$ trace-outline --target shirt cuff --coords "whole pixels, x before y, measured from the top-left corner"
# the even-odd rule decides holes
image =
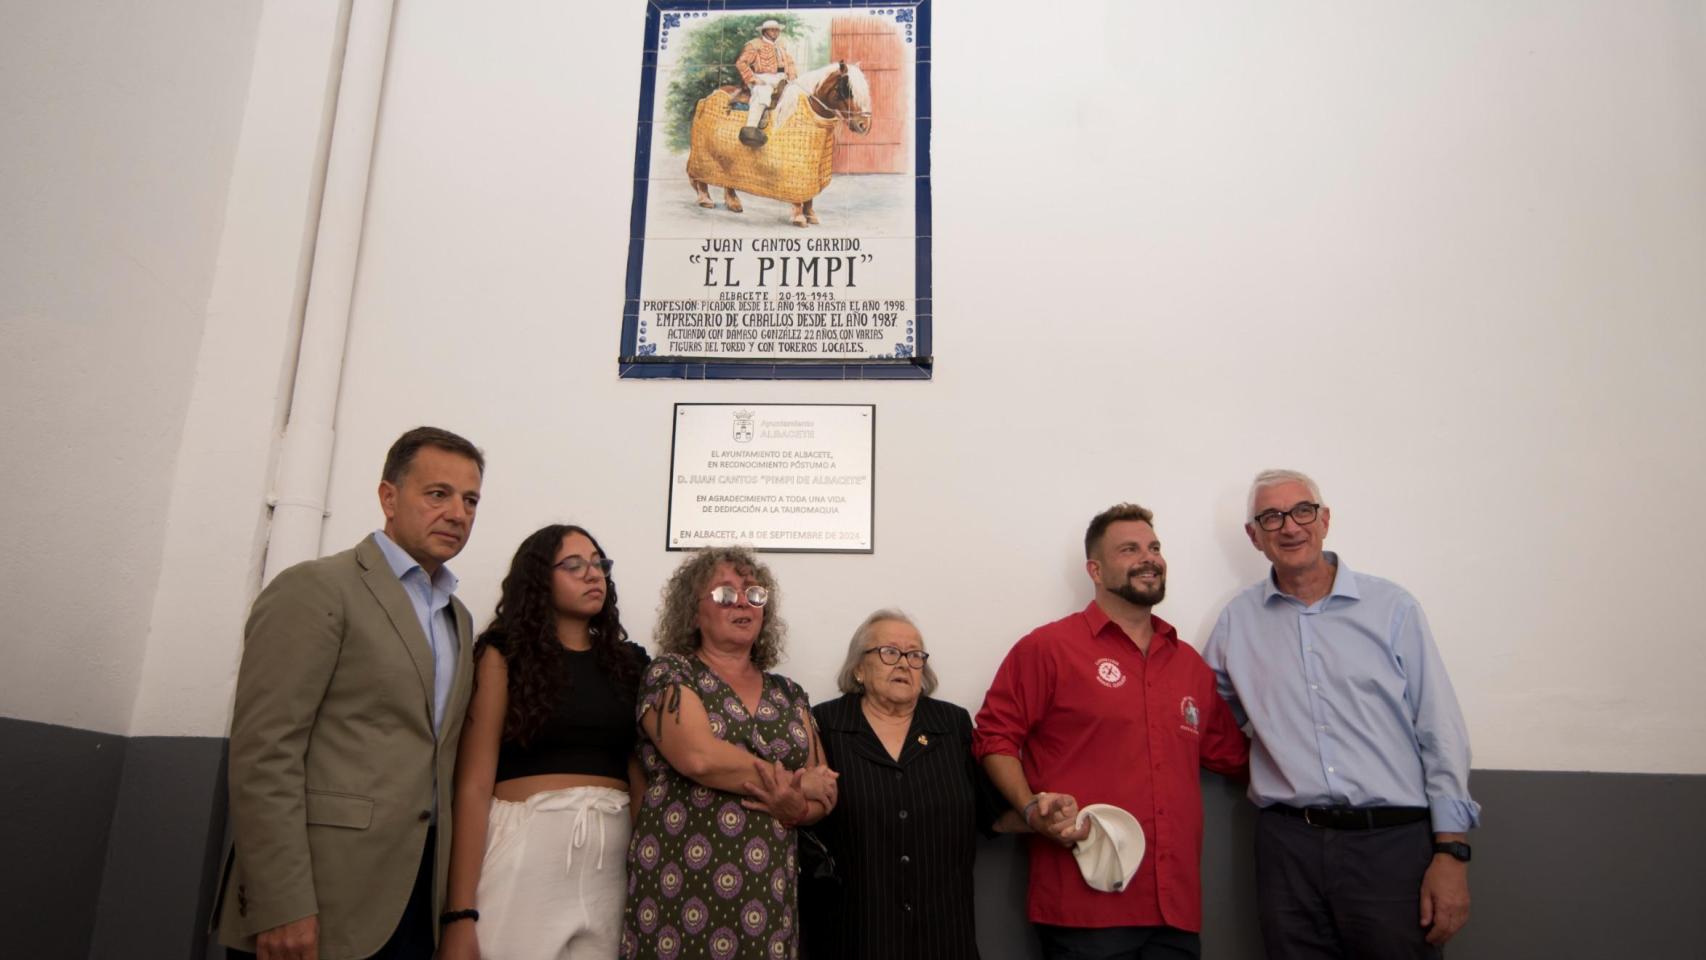
[[[1446,798],[1435,798],[1430,801],[1430,817],[1434,833],[1465,833],[1479,825],[1481,806],[1477,803],[1469,799]]]
[[[1007,738],[988,734],[974,735],[973,744],[973,757],[981,763],[985,758],[991,755],[1004,755],[1019,759],[1022,754],[1018,743],[1012,742]]]

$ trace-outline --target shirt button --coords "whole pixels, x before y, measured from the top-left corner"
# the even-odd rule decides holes
[[[906,820],[909,814],[907,810],[903,809],[898,811],[898,815],[899,819]]]
[[[900,856],[900,861],[903,865],[911,863],[910,856],[904,854]]]
[[[912,904],[908,903],[904,903],[903,907],[905,911],[910,913],[913,909]]]
[[[900,771],[896,771],[894,775],[896,780],[903,779],[903,773]]]
[[[1326,731],[1330,730],[1329,725],[1323,724],[1319,726],[1319,730]]]
[[[1317,684],[1311,683],[1309,688],[1312,690],[1318,690],[1319,688]]]
[[[1336,768],[1330,765],[1327,769],[1330,774],[1336,772]]]

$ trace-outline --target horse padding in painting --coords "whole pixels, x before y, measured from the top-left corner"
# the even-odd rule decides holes
[[[821,118],[802,102],[783,121],[773,112],[766,145],[759,147],[745,146],[738,138],[747,113],[730,109],[733,94],[720,88],[698,102],[692,125],[687,171],[690,179],[791,203],[803,203],[814,198],[831,182],[836,117]],[[805,97],[791,89],[783,95]]]

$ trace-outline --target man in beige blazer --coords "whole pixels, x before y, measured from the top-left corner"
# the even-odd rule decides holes
[[[422,426],[399,437],[387,456],[378,492],[386,524],[349,551],[290,567],[263,590],[250,611],[235,698],[229,758],[230,818],[233,840],[213,915],[221,940],[239,958],[251,951],[262,960],[431,960],[450,851],[454,761],[471,688],[472,623],[468,611],[452,594],[457,580],[443,565],[461,551],[473,526],[485,464],[479,450],[455,433]]]

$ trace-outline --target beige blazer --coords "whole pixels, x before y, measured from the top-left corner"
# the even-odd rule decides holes
[[[212,919],[224,944],[253,951],[255,933],[313,914],[319,917],[320,956],[329,960],[364,958],[379,950],[394,930],[413,887],[425,838],[437,800],[433,915],[442,909],[451,839],[453,766],[472,685],[472,623],[466,607],[452,598],[458,643],[457,665],[439,741],[432,724],[434,658],[409,598],[371,535],[349,551],[294,566],[277,576],[255,601],[248,621],[235,699],[229,753],[231,849],[227,855]]]

